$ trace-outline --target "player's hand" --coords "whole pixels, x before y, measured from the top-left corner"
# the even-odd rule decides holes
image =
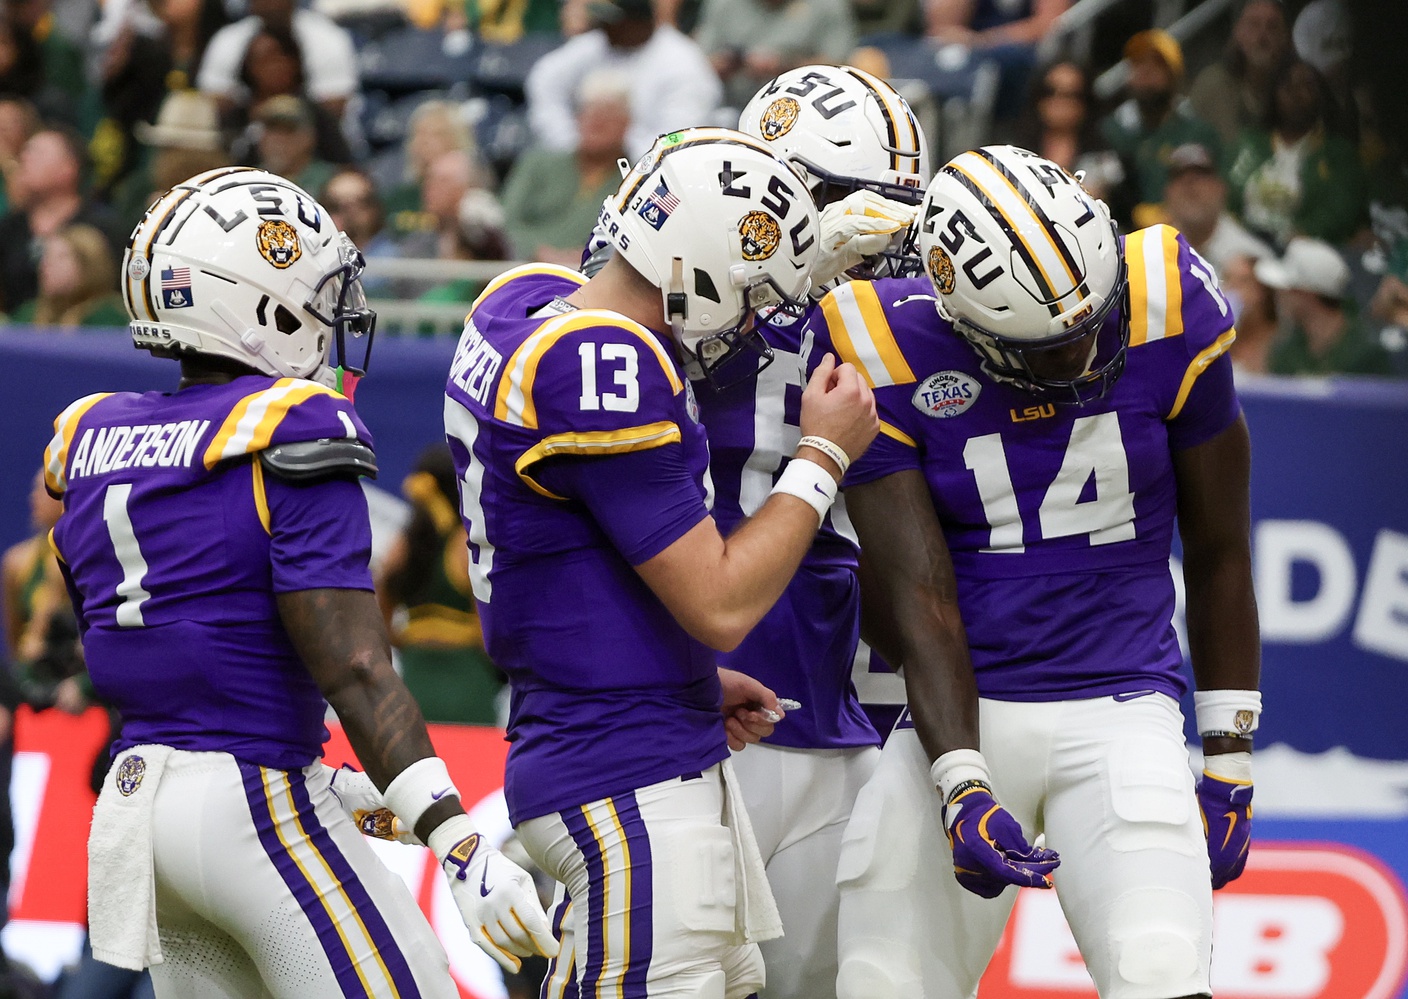
[[[839,446],[853,462],[864,452],[879,431],[879,423],[873,393],[855,367],[848,363],[837,364],[834,356],[828,352],[813,372],[803,393],[799,423],[802,436],[819,436]],[[839,474],[839,468],[832,473]]]
[[[776,722],[786,716],[773,691],[754,678],[736,671],[719,668],[718,673],[723,691],[722,711],[730,749],[737,751],[744,749],[747,744],[756,743],[772,734]]]
[[[1051,873],[1061,863],[1055,851],[1034,847],[1027,842],[1019,824],[995,799],[990,788],[980,781],[967,781],[942,808],[942,819],[952,851],[956,878],[965,889],[986,898],[996,897],[1009,885],[1039,888],[1053,888]]]
[[[386,805],[382,796],[368,775],[345,765],[340,769],[323,766],[329,773],[329,789],[346,813],[364,836],[413,845],[422,845],[413,833]]]
[[[1213,889],[1218,889],[1239,877],[1243,872],[1249,852],[1251,838],[1253,785],[1250,780],[1242,781],[1212,772],[1217,756],[1206,757],[1206,766],[1197,793],[1204,828],[1207,839]]]
[[[521,966],[520,956],[538,954],[549,959],[558,953],[559,943],[554,937],[530,874],[506,858],[476,832],[467,816],[458,815],[442,823],[430,835],[430,845],[446,874],[453,898],[475,943],[507,972],[517,972]]]
[[[826,284],[858,265],[866,258],[885,251],[897,236],[909,228],[917,214],[917,207],[889,200],[873,192],[863,190],[854,192],[843,199],[826,206],[820,213],[820,248],[812,273],[813,288]]]

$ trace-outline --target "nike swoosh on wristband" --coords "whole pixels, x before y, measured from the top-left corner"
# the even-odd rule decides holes
[[[827,496],[827,492],[822,488],[818,485],[814,483],[813,486],[814,490],[823,496]]]
[[[455,789],[452,787],[448,787],[437,792],[432,792],[430,795],[431,800],[436,801],[440,800],[444,796]]]
[[[1154,694],[1157,691],[1145,689],[1137,691],[1117,693],[1113,695],[1113,700],[1117,702],[1125,702],[1142,697]]]

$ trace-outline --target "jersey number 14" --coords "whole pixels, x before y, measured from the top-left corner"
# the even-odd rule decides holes
[[[1135,539],[1134,497],[1129,487],[1128,465],[1117,414],[1111,412],[1075,419],[1060,469],[1045,494],[1038,513],[1041,540],[1087,534],[1092,547]],[[963,449],[964,465],[973,473],[990,532],[986,552],[1023,553],[1025,524],[1023,524],[1001,434],[995,433],[969,438]],[[1093,475],[1094,497],[1080,500]]]

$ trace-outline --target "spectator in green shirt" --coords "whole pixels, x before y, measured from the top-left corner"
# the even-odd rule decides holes
[[[583,246],[596,221],[604,199],[615,191],[621,182],[617,161],[625,155],[624,144],[630,121],[630,78],[617,70],[601,69],[585,77],[577,92],[577,149],[569,152],[536,147],[522,154],[509,174],[502,192],[508,235],[518,257],[577,267]]]
[[[1352,310],[1345,296],[1351,279],[1350,270],[1338,252],[1329,243],[1300,236],[1290,242],[1283,258],[1258,261],[1254,271],[1259,282],[1277,291],[1277,310],[1290,326],[1272,352],[1269,368],[1273,373],[1295,375],[1360,374],[1388,375],[1392,370],[1390,357]]]
[[[259,165],[270,172],[291,180],[307,191],[320,191],[336,171],[336,166],[317,157],[318,134],[312,107],[302,98],[289,95],[277,95],[269,98],[253,110],[252,119],[260,127],[257,143]]]
[[[1160,30],[1147,30],[1131,37],[1123,50],[1130,67],[1129,99],[1115,109],[1101,124],[1102,135],[1124,163],[1126,176],[1132,185],[1131,198],[1135,206],[1130,213],[1137,228],[1156,220],[1157,205],[1162,199],[1167,180],[1169,157],[1176,148],[1193,142],[1216,152],[1221,148],[1215,128],[1196,116],[1189,102],[1178,93],[1185,69],[1180,45],[1169,33]]]
[[[1339,244],[1351,238],[1367,221],[1365,180],[1356,149],[1348,140],[1327,130],[1326,124],[1331,98],[1322,77],[1309,63],[1297,60],[1288,64],[1278,78],[1267,127],[1246,131],[1225,163],[1231,206],[1249,227],[1283,248],[1294,235],[1303,235]]]

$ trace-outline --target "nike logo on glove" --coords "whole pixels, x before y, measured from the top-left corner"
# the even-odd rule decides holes
[[[481,878],[480,892],[482,897],[487,897],[490,893],[492,889],[487,886],[487,864],[486,867]]]

